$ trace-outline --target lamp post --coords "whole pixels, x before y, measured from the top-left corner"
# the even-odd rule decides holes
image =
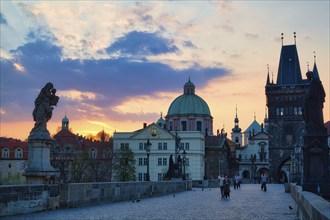
[[[183,153],[183,180],[186,180],[185,166],[186,158],[186,152],[184,148]]]
[[[151,141],[148,139],[146,145],[147,159],[147,168],[146,181],[150,181],[149,168],[149,163],[150,149],[150,145],[153,145],[149,142]]]

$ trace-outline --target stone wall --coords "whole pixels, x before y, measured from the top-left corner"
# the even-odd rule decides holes
[[[105,202],[113,202],[131,200],[136,200],[154,196],[158,196],[190,190],[192,189],[192,180],[185,181],[180,180],[176,181],[148,182],[115,182],[93,183],[73,183],[57,185],[46,185],[40,184],[0,186],[0,216],[5,216],[36,212],[63,207],[76,207]]]
[[[122,201],[143,199],[144,198],[169,194],[193,189],[192,188],[192,181],[163,181],[161,182],[115,182],[93,183],[75,183],[65,184],[61,185],[60,204],[61,207],[75,207],[102,202],[113,202]]]
[[[51,209],[57,208],[59,205],[59,185],[51,185],[51,186],[40,184],[32,184],[30,185],[20,185],[0,186],[0,216],[3,216],[19,214],[36,212]]]
[[[304,191],[303,192],[301,186],[297,186],[294,184],[290,184],[290,191],[293,198],[297,204],[298,208],[297,213],[299,217],[299,219],[310,219],[325,220],[329,220],[330,218],[330,202],[322,198],[322,197],[310,192]]]

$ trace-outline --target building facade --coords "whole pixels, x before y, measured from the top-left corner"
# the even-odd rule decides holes
[[[114,152],[118,152],[121,147],[127,147],[131,149],[134,154],[136,173],[136,179],[139,181],[147,181],[147,169],[149,165],[149,171],[150,181],[162,181],[164,178],[169,168],[171,154],[175,163],[176,163],[183,158],[183,149],[186,152],[185,159],[184,170],[187,178],[195,180],[202,180],[204,175],[204,160],[203,158],[205,153],[204,142],[204,135],[196,131],[170,131],[162,127],[155,123],[148,125],[144,124],[143,128],[139,130],[131,132],[115,132],[113,136]],[[146,147],[147,143],[151,145],[148,152]],[[149,160],[148,162],[147,154],[149,154]]]
[[[6,178],[17,175],[17,174],[21,175],[24,171],[27,165],[28,155],[28,143],[25,141],[18,140],[16,139],[0,137],[0,179]]]

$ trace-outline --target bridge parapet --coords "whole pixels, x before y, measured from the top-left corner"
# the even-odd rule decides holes
[[[329,220],[330,218],[330,202],[329,202],[323,198],[322,197],[310,192],[304,191],[302,191],[302,187],[294,184],[290,184],[290,187],[291,195],[297,204],[298,208],[297,211],[300,219],[308,219]]]

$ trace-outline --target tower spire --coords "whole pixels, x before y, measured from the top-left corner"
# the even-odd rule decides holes
[[[269,71],[269,64],[267,64],[267,70],[268,68],[267,76],[267,80],[266,84],[269,85],[270,84]]]
[[[296,46],[296,32],[292,32],[294,33],[294,43]]]
[[[313,52],[314,56],[314,65],[316,62],[316,55],[315,51]]]
[[[282,45],[283,47],[283,37],[284,39],[283,35],[285,34],[281,33],[281,37]]]

